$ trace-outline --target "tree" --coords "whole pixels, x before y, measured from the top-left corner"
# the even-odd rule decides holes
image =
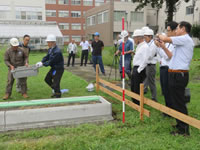
[[[200,24],[198,25],[199,24],[194,24],[196,25],[193,25],[191,32],[192,36],[198,38],[200,40]]]
[[[162,8],[163,3],[166,2],[166,7],[167,19],[166,21],[168,22],[173,21],[173,17],[174,11],[175,13],[177,9],[177,5],[181,3],[178,3],[182,1],[180,0],[132,0],[133,3],[138,2],[139,4],[136,9],[137,10],[138,10],[146,6],[148,5],[146,4],[151,4],[152,8],[158,8],[158,9]],[[191,0],[184,0],[185,2],[189,2]]]

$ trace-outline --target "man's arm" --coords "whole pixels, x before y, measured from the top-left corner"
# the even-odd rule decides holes
[[[172,39],[171,38],[164,35],[158,35],[158,38],[162,41],[166,43],[172,43]]]
[[[28,54],[23,51],[24,58],[24,62],[25,66],[28,66]]]
[[[14,69],[14,65],[13,67],[10,62],[10,58],[8,54],[8,51],[6,51],[4,57],[4,61],[7,66],[10,67],[11,71],[12,70]]]
[[[166,47],[164,42],[162,42],[161,41],[160,46],[164,51],[168,57],[170,59],[171,59],[173,55],[171,51]]]

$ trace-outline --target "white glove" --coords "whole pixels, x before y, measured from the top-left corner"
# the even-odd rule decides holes
[[[43,64],[42,62],[38,62],[37,64],[36,62],[36,67],[40,68],[41,66],[42,68]]]

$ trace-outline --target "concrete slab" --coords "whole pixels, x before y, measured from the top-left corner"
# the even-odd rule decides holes
[[[99,99],[100,103],[88,104],[74,105],[54,107],[42,108],[31,109],[19,110],[7,110],[5,118],[6,124],[5,128],[1,127],[0,126],[0,131],[4,131],[15,130],[24,129],[35,128],[48,127],[60,125],[66,125],[84,123],[90,122],[109,121],[113,119],[112,116],[112,108],[111,104],[102,97],[99,97]]]
[[[5,111],[0,111],[0,128],[4,129],[5,123]]]

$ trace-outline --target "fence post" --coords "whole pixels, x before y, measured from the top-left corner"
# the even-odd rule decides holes
[[[99,64],[96,64],[96,92],[99,93]]]
[[[140,120],[143,121],[144,109],[144,84],[140,84]]]

